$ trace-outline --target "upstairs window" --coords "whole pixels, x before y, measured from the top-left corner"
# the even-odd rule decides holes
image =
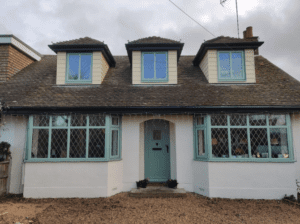
[[[244,52],[242,51],[219,51],[218,54],[218,80],[221,81],[244,81],[246,80],[245,67],[244,56]]]
[[[168,53],[166,52],[143,52],[142,55],[142,82],[168,82]]]
[[[66,83],[91,83],[92,81],[92,53],[69,53],[67,56],[67,66]]]

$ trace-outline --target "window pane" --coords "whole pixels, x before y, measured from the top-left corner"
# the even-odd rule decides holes
[[[88,157],[91,158],[104,158],[105,152],[105,129],[89,129],[89,150]]]
[[[218,157],[227,158],[229,157],[228,140],[228,129],[226,128],[212,128],[211,130],[212,148],[212,157]]]
[[[64,115],[62,116],[53,116],[52,119],[52,126],[55,127],[67,127],[68,125],[68,116]]]
[[[70,132],[70,146],[69,153],[70,153],[69,157],[72,158],[85,158],[86,156],[86,129],[71,129]]]
[[[33,129],[32,138],[32,146],[31,157],[34,158],[47,158],[48,156],[48,148],[49,134],[49,130],[47,129]]]
[[[154,79],[154,54],[143,54],[144,68],[143,66],[144,70],[144,78],[147,79]]]
[[[204,138],[204,130],[199,130],[197,131],[198,141],[198,156],[201,156],[205,154]]]
[[[235,126],[245,126],[247,123],[247,117],[246,115],[234,114],[232,115],[230,115],[230,125]]]
[[[69,55],[69,64],[68,79],[71,80],[78,80],[79,76],[79,55]]]
[[[271,126],[275,126],[286,125],[286,115],[269,115],[269,125]]]
[[[249,156],[248,145],[247,134],[247,130],[246,128],[244,129],[233,128],[230,130],[231,134],[231,143],[232,157],[235,158],[248,158]]]
[[[249,122],[251,126],[265,126],[266,124],[266,115],[250,115],[249,118]]]
[[[72,115],[71,118],[71,126],[86,126],[86,124],[87,116],[85,115]]]
[[[272,158],[289,158],[288,144],[287,133],[287,129],[285,128],[270,128],[270,136],[271,148]]]
[[[220,70],[220,74],[219,74],[221,79],[227,79],[231,78],[230,71],[231,73],[230,64],[230,54],[228,53],[219,53],[219,62]]]
[[[250,129],[250,133],[251,149],[252,157],[261,158],[267,158],[269,157],[268,152],[268,144],[267,129],[265,128],[252,128]]]
[[[67,136],[68,130],[66,129],[52,129],[51,142],[51,158],[66,158],[67,156]]]
[[[203,125],[204,123],[204,117],[197,117],[197,125]]]
[[[159,79],[165,79],[167,76],[167,55],[165,53],[163,54],[156,53],[156,78]]]
[[[105,126],[105,115],[99,114],[95,114],[93,115],[89,115],[89,126]]]
[[[153,140],[161,140],[161,130],[153,130]]]
[[[243,67],[243,62],[242,53],[236,53],[236,52],[231,54],[232,60],[232,74],[231,78],[234,79],[242,79],[244,78]]]
[[[211,125],[216,126],[226,126],[227,124],[227,115],[212,115],[211,118]]]
[[[34,116],[33,117],[33,126],[49,126],[49,123],[50,117],[45,115],[36,115]]]
[[[118,154],[118,130],[112,130],[112,142],[111,155],[113,156],[117,156]]]
[[[90,55],[81,55],[81,70],[80,79],[83,80],[91,80],[91,70],[92,56]]]
[[[112,117],[112,125],[118,125],[118,118],[116,117]]]

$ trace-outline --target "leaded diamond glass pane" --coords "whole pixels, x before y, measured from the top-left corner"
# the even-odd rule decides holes
[[[92,56],[90,55],[81,55],[81,70],[80,79],[83,80],[91,80],[91,72],[92,60]]]
[[[64,115],[60,116],[53,116],[52,119],[52,126],[55,127],[67,127],[68,125],[68,116]]]
[[[289,158],[288,144],[287,133],[287,129],[285,128],[270,128],[270,136],[271,148],[272,158]]]
[[[249,118],[249,122],[251,126],[265,126],[266,124],[266,115],[250,115]]]
[[[105,126],[105,115],[101,114],[96,114],[92,115],[89,115],[89,126]]]
[[[112,117],[112,125],[118,125],[119,122],[117,117]]]
[[[86,126],[87,122],[87,116],[85,115],[72,115],[71,118],[71,126]]]
[[[234,114],[232,115],[230,115],[230,125],[233,126],[246,126],[247,124],[247,117],[246,115]]]
[[[203,156],[205,153],[204,138],[204,130],[197,130],[198,144],[198,156]]]
[[[212,115],[211,118],[211,125],[214,126],[226,126],[227,124],[227,115]]]
[[[49,126],[49,123],[50,117],[46,115],[34,115],[33,118],[33,126]]]
[[[204,117],[200,116],[198,117],[197,118],[197,125],[203,125],[204,123]]]
[[[250,133],[251,149],[252,157],[261,158],[269,158],[268,149],[268,145],[267,128],[252,128],[250,129]]]
[[[244,78],[243,67],[243,60],[242,53],[238,52],[234,52],[231,54],[232,64],[232,74],[231,78],[234,79],[242,79]]]
[[[222,79],[230,79],[231,77],[230,59],[230,53],[219,53],[219,63],[220,69],[219,73],[220,71],[219,77]]]
[[[34,158],[47,158],[48,156],[48,148],[49,134],[49,130],[47,129],[33,129],[32,138],[32,146],[31,157]]]
[[[118,141],[118,130],[112,130],[112,142],[111,155],[113,156],[117,156],[118,154],[118,144],[119,146]]]
[[[247,158],[249,157],[248,144],[247,133],[247,129],[245,128],[233,128],[230,130],[231,136],[231,147],[232,157],[235,158]]]
[[[51,142],[51,158],[66,158],[67,156],[67,142],[68,130],[66,129],[52,129]]]
[[[105,154],[105,129],[89,129],[89,150],[88,157],[91,158],[104,158]]]
[[[269,125],[272,126],[282,126],[286,125],[286,115],[269,115]]]
[[[216,157],[227,158],[229,157],[228,138],[228,129],[226,128],[212,128],[211,130],[212,148],[212,157]]]
[[[71,129],[70,132],[70,146],[69,153],[70,153],[69,157],[72,158],[85,158],[86,152],[86,129]]]

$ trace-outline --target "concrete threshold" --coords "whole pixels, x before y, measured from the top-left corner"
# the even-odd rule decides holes
[[[174,188],[176,189],[166,187],[164,186],[148,186],[145,188],[141,188],[137,189],[135,188],[131,189],[130,193],[129,194],[130,197],[143,198],[171,198],[186,197],[186,191],[182,188]]]

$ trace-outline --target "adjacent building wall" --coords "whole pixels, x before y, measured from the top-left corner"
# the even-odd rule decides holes
[[[157,83],[153,82],[150,83],[146,82],[141,82],[142,76],[142,61],[141,56],[142,58],[142,52],[140,51],[133,51],[132,54],[132,84],[144,84],[149,85],[149,84],[153,85],[170,84],[177,84],[177,51],[173,51],[171,50],[169,51],[168,52],[168,73],[169,77],[168,78],[168,82],[161,82]]]
[[[23,159],[24,154],[26,146],[26,138],[28,118],[24,116],[3,116],[2,125],[0,131],[0,142],[5,141],[11,144],[11,147],[10,147],[12,159],[10,163],[10,176],[8,180],[8,193],[18,194],[23,193],[22,177]]]
[[[293,113],[295,114],[291,114],[291,119],[293,138],[294,157],[295,161],[296,159],[295,168],[295,178],[299,184],[299,191],[300,189],[300,160],[299,162],[300,154],[300,114],[298,113]]]
[[[222,82],[218,81],[218,73],[217,50],[208,50],[202,60],[200,64],[200,67],[205,76],[209,83],[231,83],[229,82]],[[254,50],[252,49],[245,49],[244,53],[245,57],[245,63],[246,81],[234,81],[234,83],[256,83],[255,69],[254,54]]]

